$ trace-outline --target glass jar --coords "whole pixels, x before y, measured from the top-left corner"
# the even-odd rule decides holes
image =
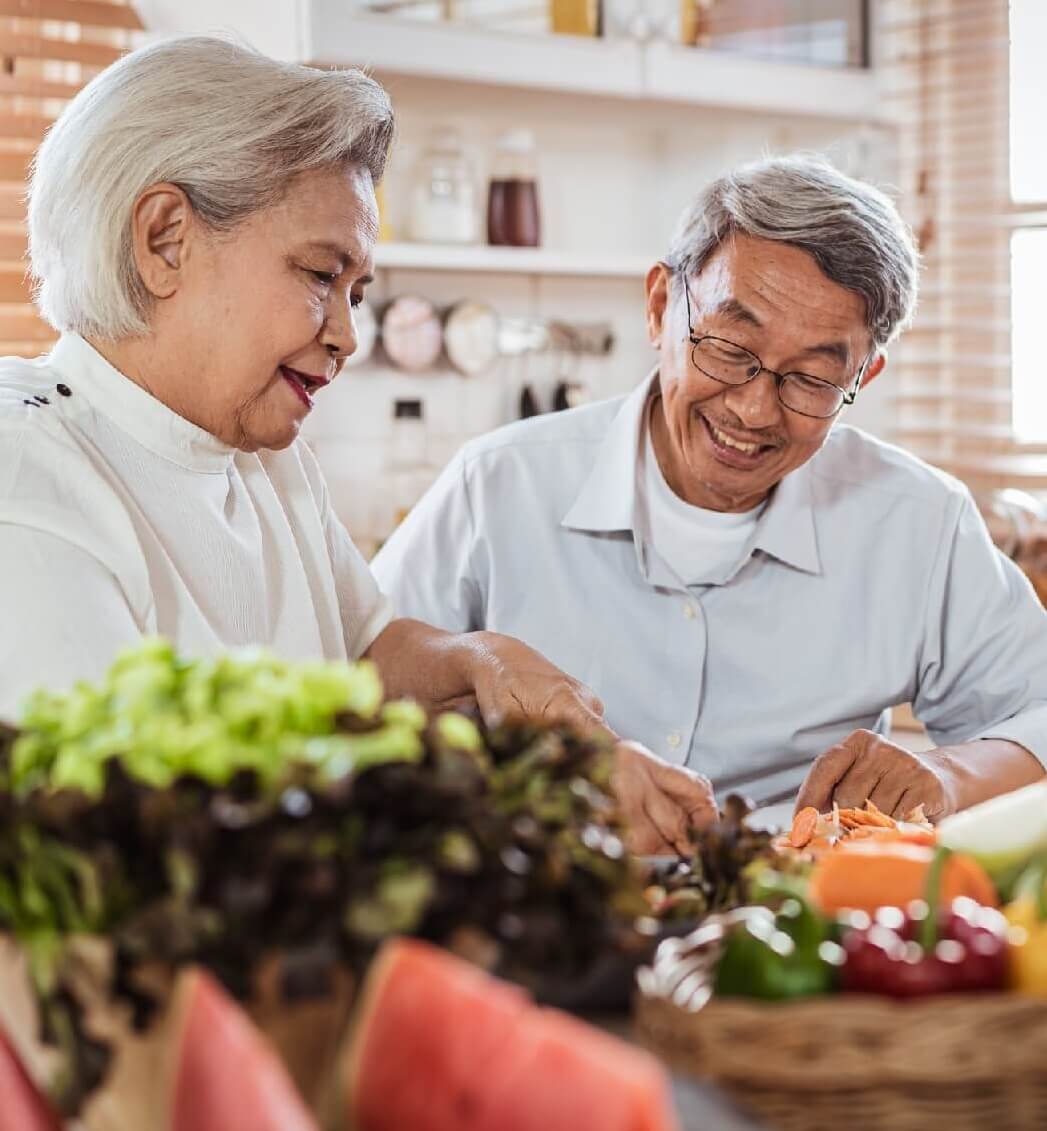
[[[488,195],[487,227],[489,244],[496,246],[539,247],[541,242],[540,213],[534,136],[529,130],[519,129],[503,135],[497,142]]]
[[[479,194],[474,172],[465,155],[457,130],[444,129],[438,132],[432,144],[421,153],[415,171],[411,199],[409,232],[412,239],[419,242],[464,244],[476,242],[479,237]]]

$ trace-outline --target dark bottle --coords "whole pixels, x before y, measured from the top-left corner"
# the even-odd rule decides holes
[[[540,215],[533,135],[527,130],[517,130],[503,136],[499,141],[489,188],[488,205],[488,244],[495,246],[537,247],[541,245]]]

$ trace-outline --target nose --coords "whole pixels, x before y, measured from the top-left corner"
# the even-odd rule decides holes
[[[742,385],[728,386],[725,391],[725,405],[739,420],[746,427],[755,430],[775,424],[780,420],[782,408],[778,395],[777,380],[776,375],[765,369],[754,378]]]
[[[332,289],[327,302],[324,322],[319,335],[320,342],[341,368],[341,363],[355,352],[358,342],[353,308],[348,293]]]

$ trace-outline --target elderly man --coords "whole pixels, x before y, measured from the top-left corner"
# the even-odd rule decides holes
[[[596,691],[615,730],[646,743],[666,761],[700,770],[720,789],[743,789],[762,803],[859,804],[870,798],[887,812],[904,814],[920,803],[933,818],[1042,777],[1047,749],[1047,618],[1022,575],[996,552],[964,486],[902,451],[838,421],[841,411],[885,368],[885,347],[908,321],[915,302],[917,261],[909,233],[888,198],[817,160],[792,156],[747,166],[712,183],[682,217],[668,257],[646,275],[646,328],[658,355],[658,369],[625,398],[513,425],[466,445],[373,564],[400,612],[455,631],[488,628],[518,636]],[[939,746],[918,755],[887,741],[890,706],[909,700]]]

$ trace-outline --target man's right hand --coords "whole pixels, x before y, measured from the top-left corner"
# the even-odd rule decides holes
[[[626,828],[626,845],[636,855],[674,854],[689,855],[693,849],[689,834],[690,827],[703,827],[717,817],[718,812],[711,784],[707,778],[689,769],[664,763],[639,743],[622,741],[615,746],[615,763],[611,781]]]

